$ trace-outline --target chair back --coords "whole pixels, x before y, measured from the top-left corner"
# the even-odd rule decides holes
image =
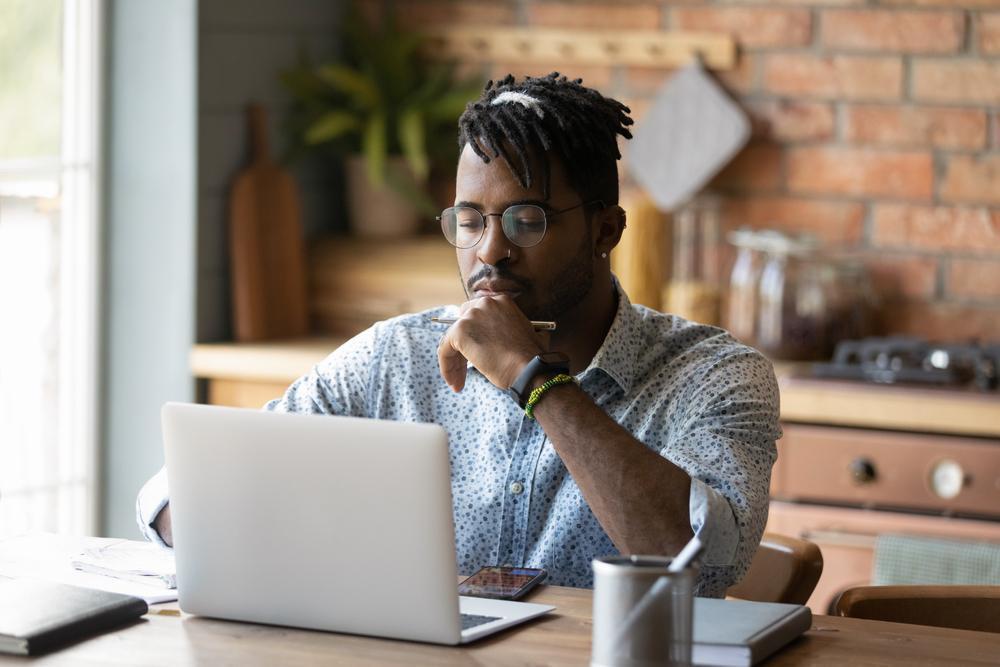
[[[1000,632],[1000,585],[894,585],[890,586],[864,586],[852,588],[843,592],[835,603],[835,613],[839,616],[990,632]]]
[[[758,550],[745,577],[726,592],[731,597],[754,601],[805,604],[815,588],[823,569],[823,558],[818,546],[810,541],[765,532]]]

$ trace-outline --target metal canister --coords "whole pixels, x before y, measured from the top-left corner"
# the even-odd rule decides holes
[[[665,557],[632,555],[600,558],[592,562],[594,571],[593,626],[591,667],[687,667],[691,665],[694,567],[675,573],[667,572],[671,559]],[[644,597],[655,584],[658,592],[653,598]]]

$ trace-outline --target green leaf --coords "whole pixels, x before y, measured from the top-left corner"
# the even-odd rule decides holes
[[[327,64],[318,68],[317,73],[322,80],[335,90],[351,98],[358,108],[371,109],[378,106],[381,98],[378,88],[372,79],[352,67],[340,64]]]
[[[347,111],[335,110],[326,113],[307,128],[305,132],[305,140],[307,144],[313,145],[337,138],[360,128],[360,122],[355,115]]]
[[[429,160],[426,149],[425,121],[422,112],[416,108],[410,108],[403,111],[399,118],[397,130],[402,151],[414,175],[420,182],[424,182],[428,176],[430,169]]]
[[[474,92],[470,90],[453,90],[439,96],[428,104],[425,111],[428,117],[436,121],[447,121],[452,122],[457,121],[465,109],[468,102],[478,97],[479,92],[478,87]]]
[[[369,181],[377,187],[381,187],[385,182],[387,155],[387,128],[385,113],[377,112],[370,117],[364,131],[364,135],[362,139],[362,150],[365,157]]]
[[[417,208],[420,213],[427,217],[432,217],[439,214],[440,210],[425,190],[419,187],[410,179],[396,174],[393,170],[389,170],[386,175],[386,179],[390,187]]]

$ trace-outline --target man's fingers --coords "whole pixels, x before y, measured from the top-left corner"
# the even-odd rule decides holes
[[[467,372],[467,360],[451,343],[450,333],[444,337],[438,348],[439,368],[442,376],[453,391],[458,392],[464,388]]]

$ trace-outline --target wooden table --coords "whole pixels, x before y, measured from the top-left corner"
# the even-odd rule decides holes
[[[449,647],[214,620],[180,613],[175,604],[155,605],[145,618],[126,628],[89,639],[46,656],[29,660],[8,656],[0,657],[0,664],[75,665],[304,665],[327,664],[364,665],[469,665],[585,665],[589,662],[591,631],[591,591],[557,587],[543,587],[530,599],[558,606],[555,613],[465,647]],[[791,665],[867,666],[872,665],[997,665],[1000,661],[1000,634],[975,632],[823,616],[815,616],[811,631],[766,662],[766,666]]]

